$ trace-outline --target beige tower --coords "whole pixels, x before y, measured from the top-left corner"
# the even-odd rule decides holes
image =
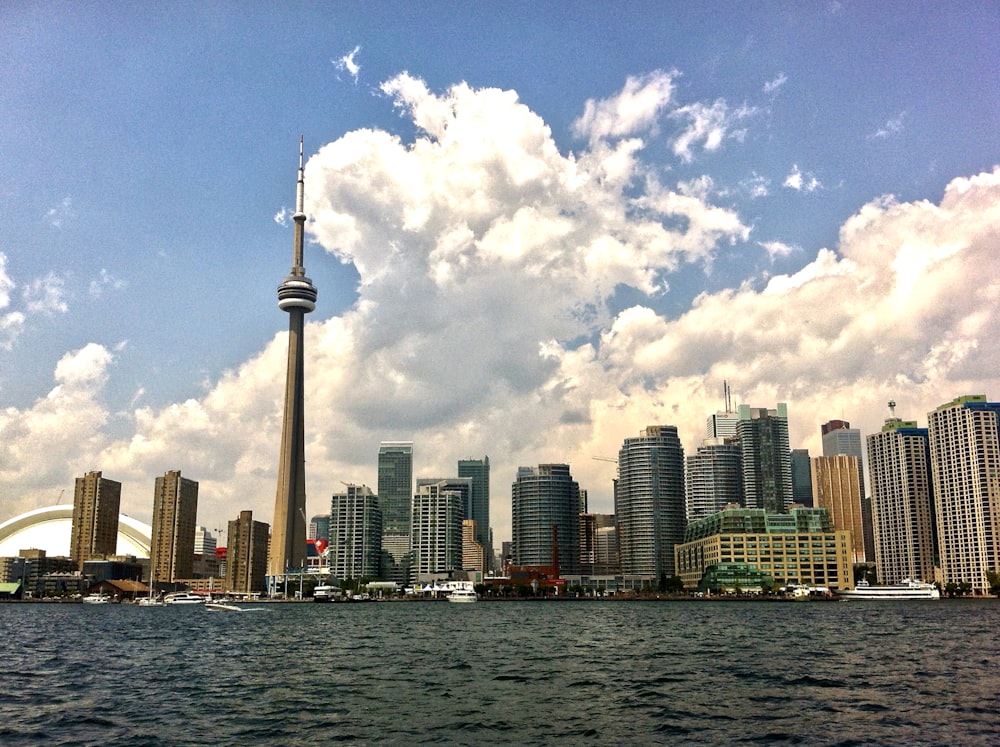
[[[188,579],[192,577],[199,486],[197,482],[183,477],[176,469],[156,478],[155,482],[150,557],[150,578],[153,583],[172,583],[179,579]]]
[[[116,551],[121,489],[121,483],[102,477],[101,471],[93,471],[75,480],[75,486],[71,535],[70,556],[82,571],[84,562],[95,556],[113,555]]]
[[[228,543],[226,561],[226,588],[229,593],[248,594],[263,591],[266,567],[268,536],[269,527],[266,523],[254,521],[250,510],[240,511],[239,518],[228,522]]]
[[[304,567],[306,560],[306,531],[307,527],[305,479],[304,424],[304,316],[315,308],[317,292],[303,267],[304,224],[306,220],[304,209],[304,173],[302,143],[301,137],[295,215],[293,265],[289,275],[278,288],[278,307],[289,314],[288,355],[285,400],[274,515],[267,574],[273,576]]]
[[[857,456],[839,455],[816,457],[811,460],[811,472],[815,507],[828,508],[835,530],[849,530],[851,534],[853,563],[863,563],[875,560],[866,558],[864,546],[864,527],[862,511],[861,492],[860,460]]]

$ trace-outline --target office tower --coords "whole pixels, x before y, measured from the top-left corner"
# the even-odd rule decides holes
[[[1000,571],[1000,439],[998,435],[999,403],[987,402],[985,395],[969,395],[942,405],[928,414],[933,493],[942,572],[944,583],[969,583],[976,594],[988,592],[987,571]]]
[[[490,465],[488,455],[480,459],[467,459],[458,461],[458,476],[472,479],[470,505],[470,509],[465,518],[472,519],[475,523],[476,535],[475,539],[489,551],[490,505]]]
[[[656,584],[674,575],[674,546],[683,542],[685,528],[684,455],[676,426],[647,426],[638,437],[625,439],[618,456],[618,479],[615,489],[615,515],[618,528],[618,544],[622,574],[646,577]]]
[[[731,391],[728,382],[724,382],[724,399],[725,409],[709,416],[706,421],[706,438],[713,439],[735,438],[739,414],[732,408]]]
[[[268,568],[268,547],[270,527],[266,523],[253,520],[251,510],[240,511],[238,519],[229,521],[225,577],[227,592],[241,594],[257,593],[264,590],[265,575]]]
[[[325,540],[329,543],[330,537],[330,514],[320,514],[312,517],[310,521],[308,539],[317,540]]]
[[[487,562],[486,554],[484,546],[476,540],[476,528],[475,521],[470,519],[463,519],[462,524],[462,570],[485,573]]]
[[[198,493],[198,482],[182,477],[180,471],[170,471],[155,479],[150,558],[151,578],[154,584],[160,582],[172,583],[179,579],[193,578],[193,562]]]
[[[421,487],[429,485],[443,484],[443,489],[459,493],[461,497],[462,514],[463,518],[470,518],[473,487],[473,480],[469,477],[453,477],[447,478],[434,477],[430,478],[416,478],[416,492],[420,492]]]
[[[383,529],[382,545],[383,557],[381,575],[385,580],[407,583],[409,579],[410,547],[411,536],[410,529],[413,489],[412,467],[413,461],[413,443],[406,441],[387,441],[380,444],[378,456],[378,504],[382,515]]]
[[[327,519],[329,527],[329,546],[328,561],[330,574],[336,579],[373,579],[378,577],[382,545],[382,515],[378,505],[378,499],[368,486],[350,484],[345,486],[345,491],[333,494],[331,501],[331,511]]]
[[[737,435],[740,441],[743,477],[744,505],[748,508],[761,508],[776,513],[785,512],[792,499],[791,468],[787,413],[787,406],[779,402],[776,409],[752,408],[746,405],[739,405],[739,421],[737,425]]]
[[[92,471],[75,480],[70,552],[70,556],[82,572],[84,562],[95,556],[112,555],[116,553],[121,489],[121,483],[102,477],[101,471]]]
[[[792,481],[792,503],[806,507],[813,507],[813,491],[811,475],[811,463],[808,449],[792,449],[790,453],[790,461]]]
[[[193,549],[193,559],[192,578],[205,578],[219,576],[218,560],[216,554],[217,543],[216,539],[206,527],[198,526],[195,530]]]
[[[293,215],[294,229],[293,264],[290,273],[278,288],[278,307],[289,314],[288,353],[283,421],[272,535],[268,563],[268,573],[272,576],[281,575],[289,569],[303,568],[306,563],[306,513],[304,399],[304,316],[315,309],[317,292],[303,266],[304,225],[306,220],[304,209],[304,173],[302,143],[301,137],[296,198],[296,211]]]
[[[850,423],[843,420],[835,419],[821,425],[823,456],[847,455],[858,458],[860,466],[862,460],[862,443],[860,429],[850,428]],[[874,562],[875,552],[873,522],[871,500],[865,489],[863,464],[859,469],[859,490],[862,520],[861,527],[863,534],[861,538],[867,563]]]
[[[602,525],[600,515],[598,515],[595,543],[595,559],[593,571],[593,575],[616,575],[620,573],[619,551],[617,538],[618,534],[616,525]],[[613,515],[602,515],[608,516],[613,520]]]
[[[874,524],[875,560],[879,582],[886,584],[897,584],[909,578],[929,582],[934,581],[934,563],[935,545],[928,430],[917,426],[915,421],[906,422],[894,417],[886,420],[881,432],[867,436],[867,451]]]
[[[536,468],[519,466],[516,479],[512,486],[512,563],[517,566],[531,566],[557,568],[561,574],[575,575],[578,571],[579,559],[578,531],[579,517],[579,485],[571,476],[569,464],[541,464]]]
[[[460,491],[450,489],[446,480],[434,484],[420,485],[412,501],[411,536],[412,560],[412,580],[420,582],[428,579],[427,575],[447,573],[462,568],[462,544],[463,496]]]
[[[853,456],[839,455],[815,457],[811,461],[814,506],[828,510],[835,529],[849,531],[851,535],[852,562],[857,563],[871,562],[875,559],[865,555],[864,536],[859,473],[861,469],[861,460]]]
[[[742,496],[741,450],[737,438],[711,438],[703,440],[696,453],[687,457],[686,486],[686,520],[690,521],[707,517],[733,503],[740,503]]]

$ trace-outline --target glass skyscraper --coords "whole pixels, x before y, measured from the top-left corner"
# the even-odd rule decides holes
[[[675,574],[674,546],[683,542],[686,524],[684,478],[684,456],[676,426],[648,426],[637,438],[626,438],[619,452],[618,467],[619,478],[615,488],[615,509],[622,574],[645,576],[655,583]]]
[[[541,464],[537,468],[519,467],[516,480],[512,486],[512,532],[514,565],[552,567],[558,562],[560,573],[573,575],[579,572],[579,519],[580,491],[578,483],[574,481],[568,464]],[[558,558],[554,557],[554,535],[558,544]]]
[[[740,405],[737,429],[741,450],[745,504],[746,508],[761,508],[771,512],[784,513],[791,502],[792,494],[791,464],[787,412],[787,405],[778,402],[777,409],[752,408],[746,405]]]
[[[378,505],[382,515],[383,528],[382,532],[383,566],[381,574],[384,579],[404,583],[408,582],[410,554],[410,528],[413,493],[413,443],[408,441],[387,441],[380,444],[378,456]]]

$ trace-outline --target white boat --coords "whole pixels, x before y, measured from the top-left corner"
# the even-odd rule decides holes
[[[454,603],[474,603],[478,601],[478,596],[474,590],[470,589],[456,589],[446,596],[447,601]]]
[[[901,584],[885,586],[873,586],[868,584],[866,580],[862,580],[857,583],[855,589],[849,590],[839,590],[838,598],[854,600],[911,600],[940,599],[940,592],[935,585],[906,578]]]
[[[329,585],[318,585],[314,588],[313,595],[314,602],[328,602],[340,600],[344,592],[340,587]]]
[[[205,605],[206,609],[220,611],[234,611],[239,612],[244,611],[239,607],[235,605],[219,602],[207,602]]]
[[[178,604],[204,604],[206,599],[198,595],[188,592],[176,592],[167,595],[164,599],[164,603],[169,605]]]
[[[136,603],[140,606],[145,606],[149,607],[156,606],[164,606],[164,603],[161,599],[150,596],[137,599]]]
[[[85,604],[107,604],[111,602],[111,597],[103,594],[91,594],[83,597],[82,602]]]

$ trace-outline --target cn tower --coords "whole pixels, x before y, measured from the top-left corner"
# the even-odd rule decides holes
[[[303,568],[306,561],[306,516],[304,416],[304,316],[315,309],[317,290],[305,273],[303,261],[304,226],[306,219],[304,208],[304,174],[302,137],[300,137],[299,162],[295,213],[293,266],[277,291],[279,308],[289,314],[288,354],[284,411],[274,515],[267,572],[272,577]]]

